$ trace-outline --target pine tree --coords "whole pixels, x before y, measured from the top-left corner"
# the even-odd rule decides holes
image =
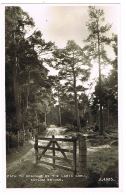
[[[82,49],[73,41],[69,41],[68,40],[67,45],[64,49],[56,50],[54,53],[54,54],[56,61],[56,66],[59,71],[59,75],[61,79],[62,80],[64,81],[64,85],[66,90],[66,93],[73,94],[74,94],[75,116],[77,123],[77,127],[78,131],[81,131],[80,118],[79,114],[78,101],[78,82],[80,81],[81,83],[87,80],[87,79],[89,75],[89,67],[87,66],[87,62],[84,58]]]
[[[86,55],[88,55],[90,59],[94,62],[98,63],[99,67],[99,83],[100,97],[99,101],[100,107],[100,134],[103,134],[104,129],[103,128],[103,97],[101,91],[102,93],[102,86],[101,67],[103,66],[101,65],[110,63],[110,61],[108,57],[107,58],[107,53],[105,49],[105,45],[109,45],[111,41],[111,39],[106,36],[106,34],[109,30],[111,27],[111,25],[107,24],[105,24],[104,11],[101,9],[97,9],[93,6],[89,6],[89,16],[90,18],[88,23],[87,21],[87,27],[89,32],[89,36],[88,37],[85,41],[86,44],[84,50],[85,48]]]

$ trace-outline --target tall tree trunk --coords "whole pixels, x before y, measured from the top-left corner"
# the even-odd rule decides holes
[[[101,78],[101,58],[100,54],[101,56],[100,51],[100,42],[99,31],[99,27],[98,29],[98,57],[99,71],[99,84],[100,98],[100,134],[103,135],[103,130],[104,132],[103,127],[103,112],[102,107],[103,109],[102,102],[102,94],[101,91],[102,93],[102,89],[101,86],[102,85],[101,81],[102,83]]]
[[[103,105],[103,129],[105,129],[105,107]]]
[[[108,122],[108,127],[110,123],[110,110],[109,112],[110,105],[110,101],[108,99],[108,103],[107,108],[108,106],[107,110],[107,114]]]
[[[26,111],[27,113],[28,104],[29,96],[30,84],[30,70],[28,73],[28,80],[27,89],[26,102]]]
[[[83,111],[82,109],[83,119],[85,116],[85,106],[83,102]]]
[[[58,124],[60,126],[62,126],[62,124],[61,120],[62,122],[61,117],[61,109],[60,96],[60,82],[58,78],[57,81],[57,85],[58,99],[58,105],[59,103],[58,108],[58,121],[59,119]],[[58,76],[59,76],[59,75],[58,74]]]
[[[80,120],[79,113],[78,104],[77,95],[76,88],[74,93],[75,97],[75,110],[77,123],[77,127],[78,129],[76,130],[80,132],[81,130]]]
[[[36,117],[36,121],[37,127],[39,123],[38,116],[37,112],[35,110]]]
[[[47,113],[46,112],[44,113],[45,117],[45,125],[47,125]]]
[[[82,109],[83,114],[83,118],[85,118],[85,100],[83,95],[83,111]]]
[[[24,124],[26,117],[28,106],[29,95],[30,83],[30,70],[28,73],[28,80],[25,91],[26,91],[25,102],[24,108],[22,114],[23,112],[22,117],[22,124],[24,128]]]
[[[73,84],[74,90],[75,104],[75,111],[77,123],[77,131],[79,131],[80,133],[81,129],[80,120],[79,114],[78,103],[77,95],[76,84],[76,74],[74,68],[74,51],[73,53],[73,65],[72,69],[73,73],[74,83]]]
[[[39,133],[39,124],[38,115],[36,111],[35,112],[36,123],[37,129],[37,133]]]
[[[61,109],[60,104],[58,110],[59,108],[59,125],[62,126],[61,119]]]
[[[59,94],[59,89],[58,92],[58,100],[59,104],[58,108],[59,118],[59,126],[62,126],[61,119],[61,107]]]
[[[17,58],[15,55],[15,60],[13,64],[13,82],[14,96],[14,100],[16,111],[15,112],[15,116],[17,128],[17,130],[21,130],[21,116],[20,107],[19,92],[18,84],[17,79]]]

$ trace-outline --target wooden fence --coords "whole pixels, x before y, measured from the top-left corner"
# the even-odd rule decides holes
[[[47,138],[36,135],[35,138],[35,147],[34,145],[35,151],[36,163],[42,163],[48,165],[53,166],[53,168],[60,168],[68,171],[72,171],[76,176],[76,165],[77,157],[76,159],[77,147],[77,138],[55,138],[54,135],[50,138]],[[72,150],[67,148],[62,148],[62,146],[58,143],[60,142],[71,142],[72,144]],[[69,166],[62,166],[60,162],[60,165],[56,164],[56,160],[59,160],[67,162]],[[52,162],[49,162],[41,160],[42,157],[47,158],[51,158],[52,160]],[[45,146],[44,146],[40,143],[40,139],[42,141],[48,141],[47,145]],[[60,151],[63,156],[63,158],[57,155],[56,156],[56,151]],[[72,154],[72,159],[69,159],[66,154],[66,151],[68,154],[68,152]],[[45,154],[48,150],[51,151],[52,151],[52,155]],[[44,150],[41,152],[40,154],[40,150]]]

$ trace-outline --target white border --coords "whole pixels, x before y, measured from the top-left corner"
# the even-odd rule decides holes
[[[5,82],[4,67],[5,61],[3,55],[4,57],[4,30],[0,31],[1,38],[0,40],[1,46],[2,44],[0,55],[1,62],[2,66],[0,66],[0,104],[1,102],[0,111],[0,137],[2,141],[2,143],[0,140],[0,159],[3,159],[0,163],[0,191],[3,193],[11,194],[11,193],[15,194],[24,192],[30,192],[30,194],[34,194],[34,192],[48,193],[46,192],[48,192],[52,194],[56,194],[56,192],[61,193],[70,193],[70,191],[73,195],[76,194],[80,193],[97,194],[107,194],[105,193],[109,192],[112,194],[117,193],[121,194],[125,192],[126,192],[126,188],[125,187],[126,183],[125,176],[126,170],[125,166],[126,158],[125,159],[126,153],[124,153],[125,143],[126,142],[125,137],[126,129],[125,125],[126,101],[125,103],[126,97],[125,83],[126,71],[126,65],[124,64],[125,60],[125,48],[124,50],[126,43],[126,30],[125,28],[126,24],[125,20],[126,16],[126,5],[125,0],[111,0],[101,1],[97,1],[93,0],[88,2],[83,0],[74,1],[74,0],[69,1],[67,0],[62,1],[54,0],[56,1],[47,0],[41,1],[43,0],[30,1],[32,0],[19,0],[15,1],[7,0],[1,0],[0,3],[0,13],[2,17],[1,24],[0,29],[4,29],[4,25],[3,24],[4,22],[2,4],[24,4],[35,3],[35,4],[39,3],[50,4],[55,3],[62,4],[66,3],[75,4],[91,4],[101,4],[120,3],[121,5],[121,19],[120,23],[121,29],[119,43],[119,80],[118,85],[119,83],[119,132],[120,130],[119,136],[119,140],[120,146],[119,144],[120,172],[120,188],[118,189],[113,189],[115,188],[109,189],[105,189],[95,188],[90,189],[84,188],[85,189],[79,188],[73,188],[67,189],[69,188],[51,189],[53,188],[47,189],[42,188],[40,189],[35,189],[31,188],[27,189],[6,189],[6,181],[5,183],[6,174],[5,176],[6,170],[5,149],[5,130],[4,132],[5,126],[5,107],[5,98],[4,100],[5,88],[4,86]]]

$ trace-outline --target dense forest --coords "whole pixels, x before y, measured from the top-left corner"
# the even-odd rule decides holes
[[[112,26],[106,23],[104,10],[91,6],[88,9],[89,19],[86,24],[85,29],[88,29],[88,37],[84,35],[83,48],[76,44],[74,40],[68,40],[65,48],[58,48],[52,41],[46,42],[43,38],[42,32],[38,30],[29,35],[28,32],[35,27],[35,23],[31,17],[19,7],[15,7],[7,6],[5,10],[5,65],[6,107],[6,131],[9,133],[17,134],[18,131],[23,131],[37,128],[41,125],[48,126],[52,124],[59,126],[66,126],[76,131],[80,131],[91,126],[95,123],[99,126],[99,134],[103,134],[107,126],[117,126],[118,120],[118,90],[117,49],[117,35],[115,34],[107,35]],[[86,84],[89,80],[93,65],[94,64],[98,64],[99,68],[98,78],[87,85]],[[112,67],[108,75],[102,75],[102,69],[109,67],[110,64]],[[57,75],[50,75],[47,66],[57,71]],[[110,48],[114,54],[114,59],[107,54]],[[95,83],[95,90],[93,91],[89,90]]]

